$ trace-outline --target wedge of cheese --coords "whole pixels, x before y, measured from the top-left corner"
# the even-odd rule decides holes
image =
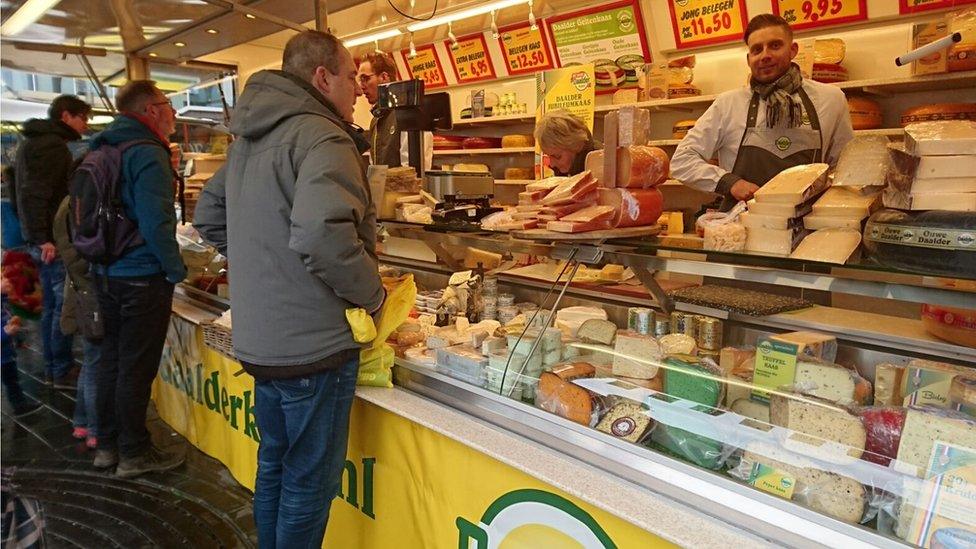
[[[860,188],[865,187],[883,187],[885,183],[885,178],[888,168],[889,153],[888,148],[889,138],[882,136],[857,136],[844,146],[839,157],[833,177],[833,183],[834,187]]]
[[[664,354],[660,345],[653,337],[639,334],[628,331],[619,331],[616,335],[612,369],[613,375],[642,379],[653,379],[657,374],[660,367],[656,364],[664,360]]]
[[[864,451],[866,440],[866,431],[859,417],[840,407],[822,399],[818,399],[805,395],[790,395],[772,394],[770,398],[769,413],[770,423],[810,436],[806,437],[792,436],[783,442],[786,448],[811,457],[833,461],[842,460],[845,455],[854,458],[860,458]],[[817,450],[822,446],[824,441],[836,442],[848,447],[839,453]]]
[[[924,478],[936,442],[940,441],[967,448],[976,453],[976,421],[973,417],[954,411],[911,407],[907,413],[897,454],[897,459],[905,472],[912,472],[920,478]]]
[[[787,218],[795,218],[802,217],[811,212],[814,199],[806,203],[796,206],[788,204],[784,204],[768,202],[758,202],[754,199],[747,201],[748,213],[759,215],[780,217]]]
[[[734,401],[730,407],[731,411],[743,416],[751,418],[766,424],[770,423],[770,409],[769,404],[764,403],[745,398],[741,398]]]
[[[862,219],[874,212],[880,205],[880,192],[865,194],[843,187],[831,187],[813,204],[812,215],[843,217]]]
[[[802,218],[802,224],[805,229],[815,231],[823,229],[848,229],[860,231],[863,220],[854,218],[844,217],[822,216],[810,214]]]
[[[800,359],[797,363],[794,386],[803,393],[836,403],[849,403],[855,401],[857,383],[852,371],[842,366],[823,362],[817,362]]]
[[[807,234],[805,231],[797,229],[748,229],[745,247],[746,251],[787,256],[791,253]]]
[[[836,338],[830,335],[809,331],[795,331],[772,335],[770,339],[796,345],[798,356],[814,358],[818,360],[830,363],[834,361],[836,357],[838,347]]]
[[[756,202],[771,202],[796,206],[821,193],[826,189],[829,183],[826,177],[829,165],[822,163],[795,166],[782,171],[760,188],[755,194]]]
[[[932,121],[909,124],[906,128],[905,147],[909,154],[920,157],[925,156],[970,155],[976,148],[976,121],[968,120],[950,120],[946,121]]]
[[[775,229],[779,230],[794,229],[798,227],[802,224],[802,219],[795,217],[786,217],[767,215],[761,215],[750,212],[744,212],[739,216],[739,221],[748,229]]]
[[[789,256],[794,259],[822,262],[842,265],[846,263],[859,247],[861,242],[861,232],[855,229],[835,228],[828,228],[815,231],[807,236]]]

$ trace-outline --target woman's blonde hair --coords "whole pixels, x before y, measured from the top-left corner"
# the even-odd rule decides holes
[[[566,110],[555,110],[546,114],[535,128],[535,138],[542,148],[550,149],[555,148],[578,152],[588,143],[592,141],[592,134],[585,124]]]

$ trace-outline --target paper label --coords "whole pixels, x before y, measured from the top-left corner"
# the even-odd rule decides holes
[[[791,385],[795,382],[798,345],[765,338],[761,338],[757,344],[755,368],[753,381],[754,385],[768,389],[776,389],[785,385]],[[759,389],[752,391],[752,398],[764,402],[769,402],[769,393]]]
[[[942,408],[949,408],[949,393],[954,373],[929,370],[918,368],[908,368],[903,384],[904,396],[902,405],[931,405]]]
[[[929,463],[926,478],[915,501],[916,512],[913,517],[907,541],[926,548],[934,546],[944,547],[969,546],[964,543],[959,544],[959,540],[976,541],[976,465],[976,449],[962,447],[936,440]]]
[[[908,226],[869,222],[866,226],[864,234],[865,240],[875,242],[896,244],[945,250],[976,250],[976,232],[969,230],[958,230]]]
[[[752,470],[748,483],[754,487],[780,497],[788,500],[792,499],[796,483],[796,479],[791,475],[782,472],[766,465],[759,463],[755,463]]]
[[[410,58],[408,52],[404,52],[404,54],[411,77],[415,79],[420,79],[424,81],[425,89],[428,90],[447,86],[447,80],[442,66],[433,45],[424,46],[416,48],[417,56]]]
[[[773,0],[773,12],[777,15],[781,15],[790,25],[794,31],[798,30],[829,26],[863,20],[867,19],[867,9],[866,0]]]
[[[474,36],[458,39],[456,46],[445,40],[445,46],[449,53],[455,75],[459,83],[467,83],[495,79],[495,73],[492,61],[490,57],[483,33]]]
[[[741,40],[747,19],[745,0],[669,0],[668,3],[676,48],[680,49]]]

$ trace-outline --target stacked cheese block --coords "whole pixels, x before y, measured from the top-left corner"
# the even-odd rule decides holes
[[[825,191],[828,185],[827,172],[829,165],[821,163],[791,167],[778,174],[756,192],[753,199],[748,202],[748,212],[741,215],[741,221],[747,229],[746,251],[783,255],[789,255],[806,235],[802,221],[803,216],[810,212],[817,197]]]
[[[883,195],[885,207],[909,210],[938,210],[972,212],[976,210],[976,121],[966,120],[911,123],[906,128],[906,138],[904,148],[894,145],[890,147],[892,165],[887,178],[888,187]]]
[[[847,81],[849,77],[847,69],[841,65],[846,55],[846,45],[842,39],[817,39],[814,43],[814,56],[812,68],[812,79],[820,82],[831,83]]]
[[[830,188],[813,204],[812,212],[803,218],[804,228],[815,231],[806,237],[791,254],[792,258],[839,264],[844,264],[857,250],[861,242],[861,224],[880,204],[880,191],[873,187],[863,190],[836,186]]]

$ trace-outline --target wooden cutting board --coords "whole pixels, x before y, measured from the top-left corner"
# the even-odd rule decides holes
[[[653,236],[658,234],[660,230],[659,225],[600,230],[577,233],[564,233],[542,229],[534,229],[511,231],[511,235],[516,238],[535,240],[558,241],[576,241],[580,242],[603,241],[613,239],[643,236]]]

